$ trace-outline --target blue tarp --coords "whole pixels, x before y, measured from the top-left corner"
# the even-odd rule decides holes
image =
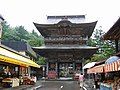
[[[120,57],[116,56],[111,56],[113,57],[108,58],[105,63],[105,64],[109,64],[114,62],[120,59]]]

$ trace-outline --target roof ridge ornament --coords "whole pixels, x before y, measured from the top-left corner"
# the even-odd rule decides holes
[[[59,27],[64,27],[71,26],[72,23],[66,18],[68,17],[63,17],[65,18],[61,18],[63,19],[57,23]]]
[[[67,18],[69,17],[65,16],[63,18],[62,16],[62,21],[67,20],[69,19]]]

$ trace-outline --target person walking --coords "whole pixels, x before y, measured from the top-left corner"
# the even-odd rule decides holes
[[[84,79],[83,74],[82,72],[79,76],[79,78],[80,88],[83,88],[83,81]]]

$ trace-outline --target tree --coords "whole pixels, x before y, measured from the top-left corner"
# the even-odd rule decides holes
[[[36,46],[40,46],[44,44],[44,41],[41,35],[40,37],[33,29],[32,33],[30,33],[23,27],[25,26],[17,26],[13,28],[9,27],[11,26],[6,23],[8,22],[6,22],[1,25],[3,25],[3,29],[2,40],[9,41],[24,41],[28,43],[32,46],[35,47]]]
[[[40,65],[45,65],[46,63],[45,58],[43,57],[39,57],[38,61],[35,61]]]
[[[94,36],[92,37],[94,38],[90,38],[89,42],[88,40],[88,45],[91,46],[98,47],[99,48],[96,55],[95,53],[90,59],[86,60],[85,64],[86,63],[89,62],[98,61],[106,59],[115,53],[115,51],[114,42],[110,41],[105,41],[100,38],[105,34],[101,28],[100,26],[100,28],[95,30],[93,33]]]
[[[13,41],[17,40],[16,36],[14,34],[14,29],[10,27],[11,26],[6,23],[8,22],[3,22],[2,25],[3,26],[2,37],[1,39],[7,41],[12,40]]]
[[[37,33],[36,33],[33,29],[31,34],[37,37],[39,37]]]
[[[29,38],[28,42],[30,45],[35,47],[36,45],[36,47],[41,46],[44,44],[44,40],[42,36],[39,36],[36,32],[35,33],[33,29],[32,33],[29,34]]]
[[[29,32],[28,34],[27,30],[24,30],[26,29],[22,26],[18,26],[14,28],[14,30],[15,36],[19,37],[19,41],[27,41],[29,38]]]

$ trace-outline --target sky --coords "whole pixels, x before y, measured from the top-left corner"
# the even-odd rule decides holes
[[[100,28],[101,25],[102,27],[101,29],[105,32],[107,32],[110,28],[116,22],[120,15],[119,8],[120,10],[120,0],[0,0],[0,13],[8,23],[9,25],[10,23],[11,27],[20,26],[20,25],[24,26],[26,30],[30,32],[34,29],[37,33],[38,32],[34,25],[33,26],[33,22],[37,23],[41,23],[41,24],[46,22],[46,16],[53,15],[86,15],[86,18],[88,22],[98,21],[97,26],[96,24],[96,29]]]

